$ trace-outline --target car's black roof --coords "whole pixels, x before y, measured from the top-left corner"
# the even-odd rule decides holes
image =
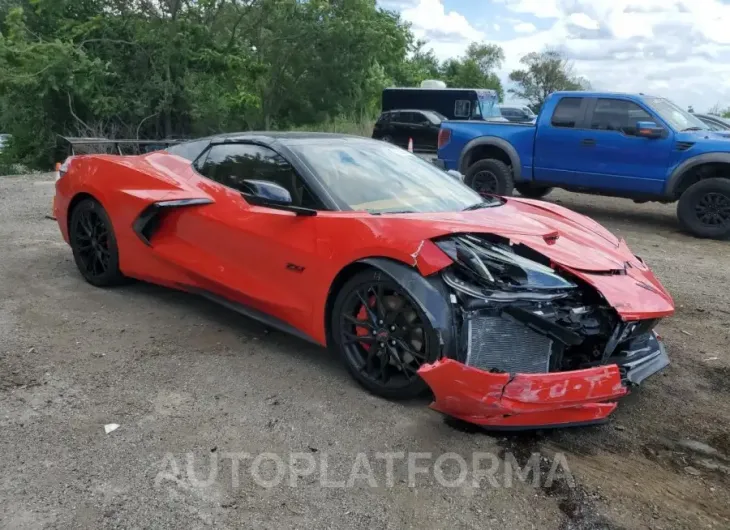
[[[244,142],[253,142],[268,146],[277,143],[287,146],[312,142],[323,143],[330,143],[334,141],[347,142],[380,142],[366,137],[339,133],[332,133],[297,131],[251,131],[247,132],[226,133],[193,139],[179,143],[167,149],[168,152],[184,157],[191,161],[195,160],[210,144],[220,144]]]
[[[234,143],[238,141],[245,141],[258,140],[266,142],[278,141],[282,143],[287,143],[287,140],[310,140],[319,139],[323,140],[344,139],[366,139],[364,137],[339,133],[312,132],[302,131],[250,131],[244,132],[226,133],[198,139],[192,141],[210,140],[213,143]]]

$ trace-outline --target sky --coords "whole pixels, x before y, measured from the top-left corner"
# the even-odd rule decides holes
[[[518,67],[520,58],[531,51],[541,51],[547,46],[561,49],[574,64],[575,73],[588,79],[595,90],[645,93],[667,97],[685,108],[691,104],[697,112],[705,111],[718,104],[723,108],[730,107],[730,0],[377,0],[380,6],[400,12],[403,18],[411,23],[415,35],[428,41],[428,45],[441,60],[461,55],[471,41],[481,41],[499,44],[504,49],[506,60],[498,73],[506,88],[510,87],[507,74]]]

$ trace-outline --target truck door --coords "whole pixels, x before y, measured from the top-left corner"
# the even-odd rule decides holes
[[[551,184],[570,186],[576,185],[578,180],[577,175],[583,172],[592,152],[589,147],[584,141],[590,131],[586,131],[586,112],[590,99],[585,97],[563,97],[557,103],[551,116],[538,120],[534,151],[534,176],[536,181]]]
[[[594,99],[589,107],[587,120],[589,129],[584,131],[584,139],[585,151],[589,154],[576,179],[580,184],[601,190],[624,191],[640,194],[658,194],[662,192],[665,181],[666,171],[670,164],[673,135],[669,128],[661,138],[647,138],[637,136],[637,122],[654,122],[661,126],[663,121],[654,116],[653,112],[634,101],[618,97]]]

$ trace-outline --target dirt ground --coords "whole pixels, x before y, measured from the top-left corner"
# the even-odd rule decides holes
[[[278,333],[266,333],[262,326],[196,297],[139,283],[112,290],[95,289],[82,280],[54,221],[46,219],[53,191],[49,177],[0,177],[0,528],[337,528],[575,528],[730,528],[730,248],[727,243],[694,239],[678,232],[673,207],[555,192],[551,199],[595,218],[626,239],[634,251],[645,259],[675,298],[677,314],[659,325],[673,364],[624,401],[608,425],[526,434],[485,433],[448,420],[427,408],[427,402],[396,404],[377,399],[359,388],[329,352]],[[553,482],[507,481],[511,462],[527,467],[531,453],[540,453],[543,472],[565,458],[561,474]],[[457,480],[461,469],[453,454],[463,457],[471,474],[474,453],[499,458],[494,483]],[[430,454],[421,464],[431,468],[411,481],[405,461],[395,460],[393,477],[376,453]],[[322,481],[352,478],[352,467],[363,459],[372,466],[372,476],[343,485]],[[286,480],[277,481],[276,457],[286,464]],[[298,453],[295,471],[289,469],[291,453]],[[114,423],[120,427],[107,434],[103,426]],[[318,471],[300,465],[312,461]]]

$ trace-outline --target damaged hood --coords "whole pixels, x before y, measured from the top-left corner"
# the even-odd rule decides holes
[[[514,243],[521,243],[544,255],[556,264],[576,270],[601,273],[626,270],[626,263],[636,259],[625,243],[593,220],[555,204],[518,198],[507,198],[505,205],[466,212],[452,212],[428,214],[398,215],[401,219],[424,224],[423,237],[427,239],[458,233],[493,234],[507,238]]]

